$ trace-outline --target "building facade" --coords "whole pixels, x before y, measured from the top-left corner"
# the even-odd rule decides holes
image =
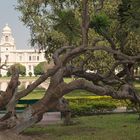
[[[34,50],[35,49],[27,50],[17,50],[16,47],[14,39],[12,35],[12,31],[10,27],[6,24],[2,31],[2,36],[0,42],[0,55],[1,65],[5,63],[5,60],[8,67],[16,63],[19,63],[25,66],[26,68],[26,75],[28,76],[30,71],[34,76],[34,67],[39,63],[43,61],[45,61],[44,54],[45,53],[39,53]],[[1,68],[0,73],[2,76],[6,76],[7,75],[7,71],[2,69]]]

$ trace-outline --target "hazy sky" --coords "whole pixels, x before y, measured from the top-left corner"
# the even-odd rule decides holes
[[[0,9],[0,39],[1,37],[2,30],[6,23],[8,23],[9,26],[12,30],[12,34],[15,40],[16,45],[17,49],[29,49],[30,47],[29,41],[30,37],[30,32],[23,24],[19,19],[20,13],[14,9],[14,5],[16,5],[16,0],[1,0]]]

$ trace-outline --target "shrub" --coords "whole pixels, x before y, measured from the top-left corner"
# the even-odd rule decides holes
[[[32,72],[30,72],[28,73],[30,77],[32,76]]]
[[[127,103],[123,100],[119,100],[113,99],[109,96],[82,96],[78,97],[66,97],[66,98],[69,102],[73,117],[74,116],[78,115],[79,116],[90,115],[94,114],[103,113],[114,110],[116,108],[119,106],[127,106]]]
[[[119,100],[111,98],[113,97],[107,96],[78,96],[76,97],[64,97],[70,102],[75,103],[79,105],[82,104],[89,104],[95,102],[96,101],[100,102],[98,101],[103,101],[115,104],[117,106],[125,106],[128,104],[123,100]]]
[[[98,102],[94,102],[89,104],[81,104],[79,105],[74,103],[70,103],[70,108],[72,112],[72,116],[80,116],[91,115],[101,113],[105,113],[105,112],[114,110],[117,106],[115,104],[102,101]]]

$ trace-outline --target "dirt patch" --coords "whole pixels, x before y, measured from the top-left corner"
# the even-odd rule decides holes
[[[28,136],[18,135],[15,134],[11,132],[6,131],[4,132],[0,132],[0,140],[36,140]]]

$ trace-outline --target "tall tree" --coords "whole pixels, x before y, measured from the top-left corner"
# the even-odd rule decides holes
[[[30,27],[32,35],[32,45],[36,46],[37,45],[39,49],[46,48],[46,58],[51,58],[54,62],[54,66],[46,71],[47,72],[42,75],[26,89],[17,93],[14,102],[27,95],[39,85],[50,77],[50,84],[43,98],[31,106],[24,110],[24,112],[11,119],[11,115],[4,116],[1,120],[3,121],[0,126],[5,128],[9,127],[12,132],[20,133],[25,129],[30,126],[41,120],[44,113],[51,109],[57,109],[61,111],[69,111],[67,104],[62,99],[63,96],[74,90],[79,89],[86,90],[98,95],[105,96],[103,95],[110,96],[117,99],[127,99],[140,104],[140,98],[136,92],[133,85],[133,72],[132,70],[136,62],[139,62],[140,58],[139,51],[136,55],[132,55],[125,52],[124,45],[118,42],[116,35],[118,30],[117,27],[121,28],[120,24],[117,18],[113,19],[110,15],[104,13],[104,5],[108,4],[103,0],[99,3],[88,0],[74,1],[64,1],[28,0],[18,0],[19,4],[17,8],[22,14],[21,18],[26,26]],[[63,78],[68,75],[76,75],[78,78],[66,84]],[[116,72],[117,67],[121,67],[121,70]],[[66,30],[61,27],[63,22]],[[65,15],[70,15],[73,17],[67,17],[68,21]],[[56,13],[57,9],[61,14]],[[78,2],[79,7],[76,6]],[[118,12],[114,12],[115,15]],[[53,14],[54,18],[51,18]],[[110,32],[114,30],[114,33]],[[107,63],[111,63],[108,66]],[[95,71],[90,72],[91,70]]]

